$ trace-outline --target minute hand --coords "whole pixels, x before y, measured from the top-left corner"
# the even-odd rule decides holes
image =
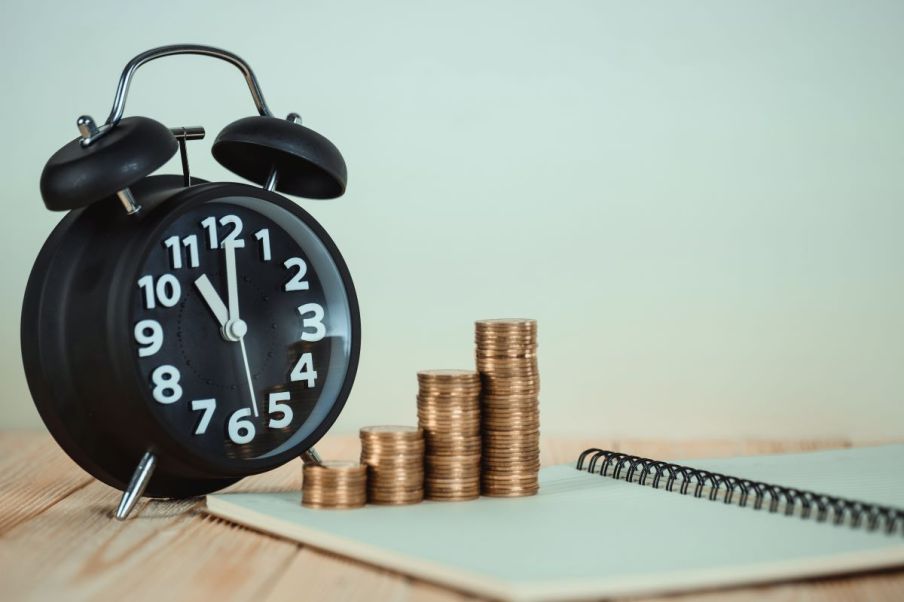
[[[222,244],[225,254],[227,285],[228,319],[231,323],[240,319],[236,269],[235,249],[238,245],[233,241],[229,241]]]

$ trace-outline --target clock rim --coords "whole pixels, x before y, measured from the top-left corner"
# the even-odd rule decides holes
[[[133,259],[120,261],[110,288],[111,305],[106,329],[111,350],[128,350],[128,353],[114,353],[112,371],[125,390],[140,391],[139,396],[129,396],[129,402],[143,413],[152,438],[163,453],[172,454],[196,470],[210,474],[210,478],[227,478],[248,476],[276,468],[295,458],[318,442],[334,424],[351,394],[360,358],[361,332],[360,310],[355,287],[345,260],[332,238],[312,215],[290,200],[277,193],[242,183],[224,182],[209,182],[179,191],[162,202],[143,229],[141,241],[131,248]],[[325,417],[305,439],[278,454],[250,459],[230,458],[199,454],[196,448],[188,444],[189,439],[180,436],[153,408],[154,401],[132,353],[131,329],[121,325],[130,323],[130,295],[147,254],[159,244],[160,237],[168,227],[185,213],[209,201],[237,196],[254,198],[272,203],[286,210],[312,230],[323,245],[336,266],[348,300],[351,341],[348,368],[336,399]]]

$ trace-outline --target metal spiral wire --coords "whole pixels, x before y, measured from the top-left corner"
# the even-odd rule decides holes
[[[889,535],[897,533],[904,535],[904,510],[803,490],[735,477],[709,471],[598,448],[590,448],[581,453],[575,468],[592,473],[686,495],[690,493],[700,499],[708,488],[707,498],[712,501],[721,500],[725,503],[746,507],[750,505],[757,510],[765,508],[771,513],[777,513],[781,507],[785,515],[798,515],[803,519],[814,519],[818,522],[830,521],[836,525],[847,524],[853,528],[865,527],[869,531],[882,530]]]

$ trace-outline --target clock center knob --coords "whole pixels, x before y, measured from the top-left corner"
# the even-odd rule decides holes
[[[225,339],[232,342],[236,342],[243,338],[247,332],[248,329],[247,324],[244,320],[238,319],[227,321],[223,328],[222,333]]]

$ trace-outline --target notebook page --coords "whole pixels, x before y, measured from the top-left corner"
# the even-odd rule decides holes
[[[577,471],[571,464],[541,470],[541,494],[530,498],[500,499],[486,498],[464,503],[426,503],[403,507],[372,507],[351,511],[319,511],[301,508],[299,492],[276,494],[226,494],[207,497],[210,512],[265,530],[400,571],[501,598],[529,600],[592,597],[684,589],[801,576],[904,563],[904,538],[818,523],[684,496]],[[904,483],[898,474],[904,462],[904,445],[802,454],[688,462],[692,466],[869,501],[904,506]]]

